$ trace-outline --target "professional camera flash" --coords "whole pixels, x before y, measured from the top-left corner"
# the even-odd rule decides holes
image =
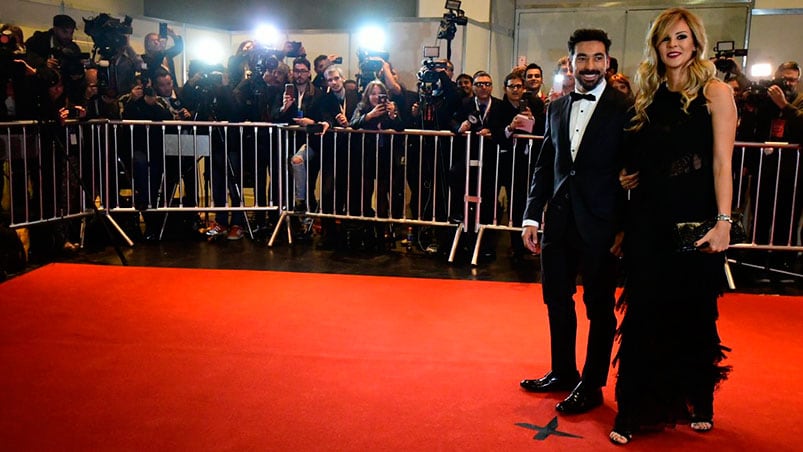
[[[255,39],[260,45],[272,48],[280,48],[280,46],[283,42],[283,36],[275,26],[268,24],[263,24],[256,28],[254,32]]]
[[[198,41],[197,47],[195,45],[194,52],[195,58],[209,64],[214,64],[223,63],[225,56],[225,52],[221,43],[214,39],[208,37]]]
[[[772,76],[772,65],[768,63],[758,63],[760,64],[755,64],[751,66],[750,73],[751,77],[758,78],[766,78]]]
[[[386,35],[384,29],[376,25],[368,25],[361,28],[357,33],[357,42],[359,47],[367,50],[380,51],[387,50],[385,49]]]

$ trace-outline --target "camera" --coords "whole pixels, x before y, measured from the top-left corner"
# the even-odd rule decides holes
[[[341,57],[336,57],[332,62],[332,64],[342,64],[343,62],[343,58]]]
[[[191,60],[189,67],[189,74],[198,74],[199,76],[194,88],[202,93],[207,93],[223,86],[223,75],[224,69],[222,64],[210,64],[197,60]]]
[[[168,35],[167,31],[168,25],[164,22],[160,22],[159,25],[159,38],[163,40],[168,38],[167,37]]]
[[[771,86],[778,86],[783,91],[787,101],[791,102],[795,98],[796,94],[795,92],[788,89],[783,79],[777,79],[765,80],[760,80],[750,84],[745,91],[745,97],[748,102],[757,103],[757,102],[769,99],[768,90]]]
[[[388,97],[386,93],[382,93],[378,94],[378,100],[379,104],[387,104],[388,100]]]
[[[256,46],[247,51],[247,55],[249,67],[254,74],[256,74],[260,80],[266,72],[275,70],[277,68],[282,57],[281,51],[261,46]]]
[[[292,58],[305,56],[307,54],[302,54],[301,51],[302,43],[298,41],[289,41],[287,44],[289,48],[286,54],[287,57],[292,57]]]
[[[362,49],[362,48],[357,51],[360,73],[358,78],[358,82],[361,92],[371,80],[379,79],[379,74],[384,66],[384,62],[389,60],[389,53],[385,51],[377,51]]]
[[[53,57],[59,61],[59,66],[62,74],[67,77],[74,77],[83,76],[85,68],[89,63],[90,56],[89,53],[83,52],[78,52],[68,47],[55,47],[50,50]]]
[[[92,18],[83,18],[85,25],[84,32],[92,38],[94,45],[93,53],[99,53],[103,59],[110,60],[114,57],[118,50],[128,44],[126,35],[131,35],[133,31],[131,24],[133,19],[129,16],[125,16],[123,21],[113,17],[106,13],[102,13]]]
[[[419,97],[427,99],[441,95],[444,81],[444,77],[447,77],[444,72],[447,67],[447,60],[435,59],[439,57],[440,48],[436,46],[424,46],[424,51],[423,53],[425,60],[422,61],[422,66],[417,74]]]

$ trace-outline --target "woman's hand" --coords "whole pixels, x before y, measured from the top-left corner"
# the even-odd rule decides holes
[[[635,172],[630,174],[627,174],[626,170],[623,168],[619,174],[619,180],[621,185],[623,189],[627,190],[631,190],[639,186],[639,172]]]
[[[377,118],[385,114],[387,111],[386,105],[382,103],[375,105],[374,108],[367,114],[366,115],[366,119],[372,120]]]
[[[710,230],[698,241],[694,244],[701,252],[708,253],[715,253],[722,252],[728,249],[730,241],[730,237],[731,223],[727,221],[717,221],[715,227]]]

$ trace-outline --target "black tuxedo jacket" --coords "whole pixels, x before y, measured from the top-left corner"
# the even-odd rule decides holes
[[[630,103],[625,96],[608,85],[602,94],[585,131],[575,161],[571,159],[569,125],[572,102],[568,95],[551,102],[548,107],[544,140],[533,174],[524,218],[541,222],[543,213],[544,243],[560,238],[566,231],[566,225],[571,215],[584,242],[593,246],[611,246],[615,233],[620,230],[625,198],[625,193],[618,180],[619,171],[623,168],[625,130],[630,118]]]

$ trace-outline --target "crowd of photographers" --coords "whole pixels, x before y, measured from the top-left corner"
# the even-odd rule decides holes
[[[145,54],[139,55],[130,46],[131,23],[102,14],[85,22],[85,30],[95,42],[92,55],[82,54],[72,37],[77,23],[67,15],[54,16],[52,28],[24,40],[19,26],[5,25],[0,30],[0,74],[6,87],[0,121],[87,119],[99,118],[148,120],[253,121],[300,125],[298,144],[314,136],[313,144],[288,150],[296,187],[288,195],[296,209],[401,219],[404,206],[405,174],[411,194],[409,207],[414,219],[462,221],[465,186],[465,145],[454,145],[454,157],[434,150],[438,143],[432,136],[413,143],[404,162],[400,153],[367,153],[357,162],[346,155],[345,134],[326,133],[333,127],[372,130],[445,130],[490,142],[494,151],[483,154],[482,199],[494,199],[499,186],[507,191],[513,226],[519,226],[526,196],[531,149],[522,141],[514,141],[512,134],[543,134],[546,107],[550,101],[574,90],[568,57],[557,61],[549,75],[537,63],[515,68],[502,79],[503,98],[493,97],[494,81],[486,71],[456,75],[451,61],[427,58],[418,72],[416,87],[403,86],[386,53],[359,53],[360,73],[355,80],[347,80],[336,55],[321,55],[310,62],[301,43],[288,42],[283,49],[269,49],[252,40],[243,42],[225,67],[190,62],[186,83],[179,88],[173,59],[183,51],[183,40],[166,25],[144,37]],[[724,78],[732,84],[742,118],[738,138],[747,141],[782,141],[800,144],[803,131],[803,96],[796,90],[801,70],[795,62],[783,63],[772,83],[752,83],[729,65]],[[213,186],[214,204],[240,204],[240,146],[225,146],[223,137],[212,135],[212,179],[231,181]],[[156,205],[163,168],[148,161],[142,146],[144,131],[134,138],[132,174],[137,187],[150,187],[135,193],[133,202],[140,208]],[[245,216],[240,212],[218,215],[205,234],[235,240],[243,237]],[[257,205],[266,206],[280,189],[277,178],[251,177]],[[266,146],[253,146],[256,176],[285,165]],[[185,178],[184,206],[194,206],[194,176],[179,162],[180,174],[166,175],[169,181]],[[613,58],[608,83],[632,96],[629,78],[618,73]],[[370,135],[370,149],[399,147],[403,141],[387,135]],[[323,221],[321,245],[329,248],[337,243],[335,223]],[[146,238],[154,238],[161,217],[146,217]],[[241,138],[249,143],[270,141],[262,128]],[[270,220],[263,211],[256,214],[254,229],[266,228]],[[484,206],[480,220],[484,225],[494,220],[495,209]],[[320,199],[314,199],[314,189],[308,184],[322,175]],[[428,238],[430,252],[437,252],[443,240],[435,236]],[[496,248],[493,240],[486,240],[482,254],[491,257]],[[512,238],[513,254],[525,254],[520,240]],[[361,174],[349,182],[332,174]],[[544,83],[547,74],[554,80],[551,87]],[[446,190],[451,189],[451,207],[447,202]]]

